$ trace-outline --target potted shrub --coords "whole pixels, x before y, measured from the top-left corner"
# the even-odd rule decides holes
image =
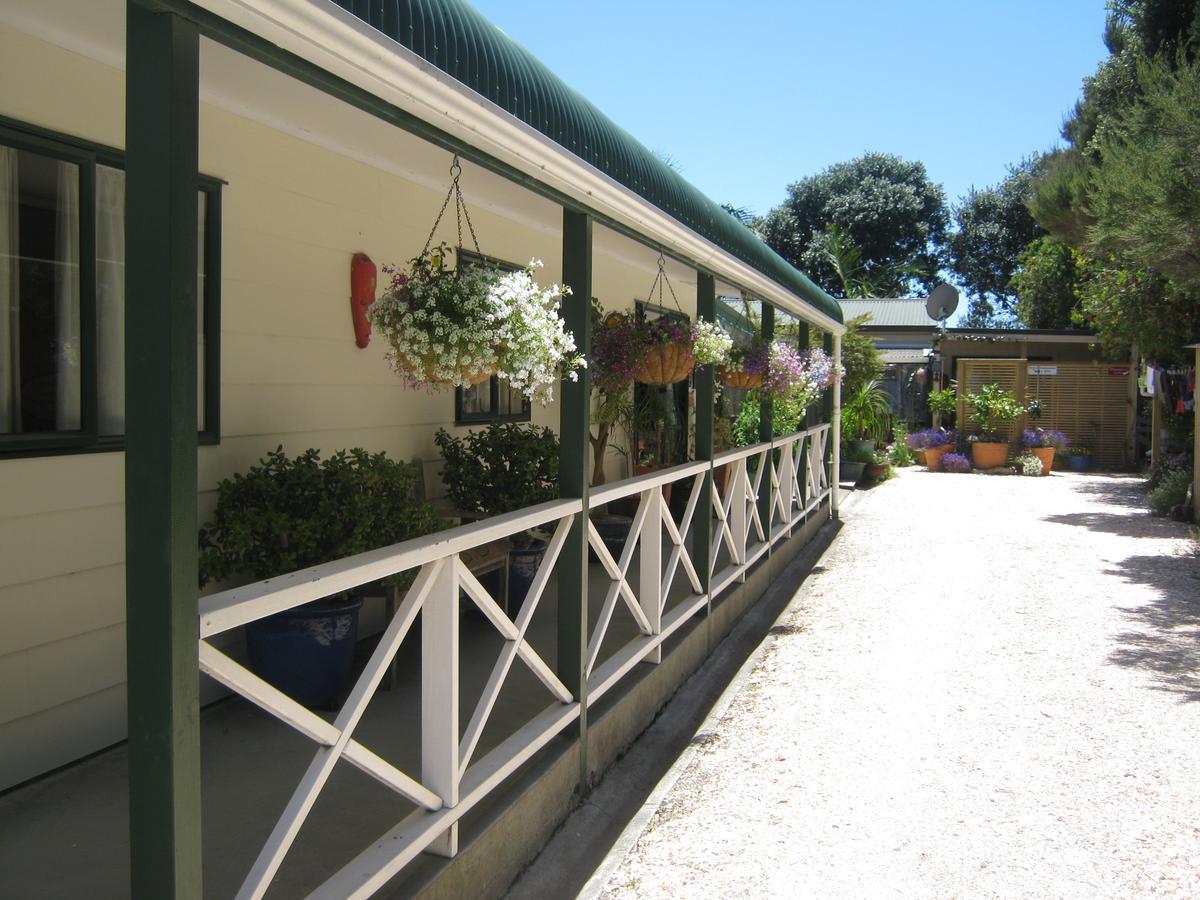
[[[1090,469],[1091,461],[1091,450],[1085,447],[1071,447],[1066,452],[1069,467],[1072,471],[1081,472],[1085,472]]]
[[[255,582],[437,531],[444,526],[429,504],[415,498],[419,472],[410,465],[359,449],[339,452],[321,462],[318,450],[310,449],[290,459],[279,446],[249,470],[221,481],[213,519],[200,530],[199,584],[238,578]],[[246,636],[250,665],[256,673],[303,704],[325,706],[336,698],[352,662],[361,597],[339,595],[270,616],[247,625]]]
[[[541,263],[533,259],[526,268],[507,272],[483,264],[450,269],[445,262],[451,251],[444,243],[411,260],[407,273],[385,266],[384,273],[391,276],[390,284],[368,310],[370,321],[388,342],[387,362],[413,387],[452,385],[463,387],[483,383],[495,373],[533,399],[545,403],[552,399],[554,385],[563,377],[575,378],[584,361],[558,312],[561,299],[569,290],[560,286],[540,287],[532,276]]]
[[[1020,417],[1024,409],[1021,403],[997,384],[982,385],[978,392],[968,394],[966,398],[980,424],[980,432],[970,437],[973,466],[982,469],[994,468],[1004,464],[1008,456],[1008,443],[999,429]]]
[[[953,431],[946,431],[939,428],[932,428],[916,432],[907,436],[907,446],[917,455],[918,461],[930,471],[937,471],[941,457],[955,446],[958,440],[957,433]]]
[[[840,460],[839,473],[839,481],[857,483],[863,476],[865,466],[874,462],[874,451],[861,446],[846,448],[843,452]]]
[[[1052,469],[1055,453],[1064,451],[1068,445],[1067,437],[1064,432],[1039,428],[1024,429],[1022,437],[1022,446],[1030,454],[1038,458],[1041,462],[1042,468],[1041,475],[1048,476]]]
[[[890,398],[877,379],[872,379],[862,385],[848,397],[843,399],[841,414],[842,438],[853,449],[857,445],[858,449],[873,453],[876,440],[881,439],[888,430],[890,423]]]
[[[888,452],[882,449],[878,449],[873,452],[871,460],[865,466],[865,473],[866,477],[876,480],[883,480],[886,476],[888,472],[890,460]]]
[[[557,437],[551,429],[525,424],[495,423],[480,431],[471,431],[464,437],[454,437],[441,428],[434,437],[444,461],[442,476],[450,500],[461,513],[492,516],[557,499],[560,451]],[[544,555],[547,541],[530,532],[512,535],[508,576],[508,596],[511,609],[519,609]]]

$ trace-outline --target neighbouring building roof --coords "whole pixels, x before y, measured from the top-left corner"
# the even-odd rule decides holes
[[[334,0],[343,8],[650,202],[687,227],[749,265],[834,320],[843,321],[838,302],[774,252],[752,232],[658,158],[555,75],[537,59],[463,0]]]
[[[872,316],[867,327],[876,328],[926,328],[931,330],[937,327],[937,321],[929,317],[923,299],[882,298],[863,300],[839,300],[845,321],[866,314]]]

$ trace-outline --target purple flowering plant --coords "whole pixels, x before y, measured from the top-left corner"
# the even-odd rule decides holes
[[[941,468],[943,472],[958,473],[969,473],[971,470],[971,463],[967,456],[957,453],[947,453],[941,457]]]
[[[1023,431],[1022,438],[1022,446],[1026,448],[1052,448],[1061,453],[1069,446],[1069,440],[1064,432],[1039,428],[1028,428]]]
[[[949,445],[957,445],[958,441],[957,432],[938,428],[929,428],[909,434],[906,440],[907,445],[910,450],[920,450]]]

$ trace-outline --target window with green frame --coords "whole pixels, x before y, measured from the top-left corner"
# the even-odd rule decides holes
[[[60,452],[109,451],[123,447],[124,424],[125,176],[121,152],[0,117],[0,456],[26,456]],[[198,438],[202,444],[219,441],[220,180],[198,177],[198,282],[197,286]]]
[[[509,386],[508,382],[493,375],[488,381],[468,388],[455,388],[455,424],[485,424],[495,422],[528,422],[531,418],[531,405],[528,397]],[[457,264],[461,267],[484,264],[506,271],[515,271],[521,267],[508,262],[468,251],[460,247],[457,250]]]

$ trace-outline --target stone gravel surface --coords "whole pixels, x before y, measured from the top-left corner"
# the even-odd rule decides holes
[[[805,584],[718,717],[708,723],[653,815],[609,863],[602,897],[1200,897],[1200,565],[1185,526],[1146,515],[1136,478],[1066,473],[1039,478],[936,474],[914,469],[854,498],[843,533]]]

